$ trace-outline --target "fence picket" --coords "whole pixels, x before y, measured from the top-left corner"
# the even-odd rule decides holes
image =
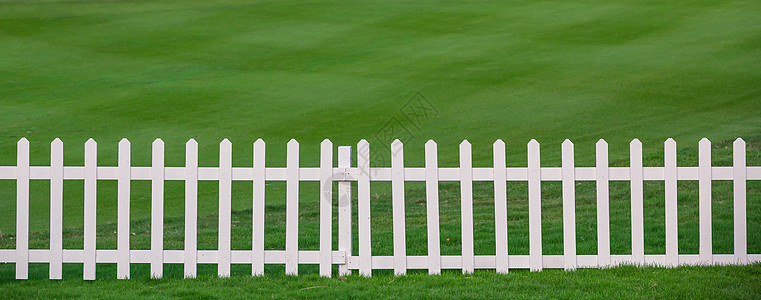
[[[575,203],[575,177],[574,154],[574,145],[570,140],[566,139],[562,144],[562,181],[563,203],[564,259],[564,268],[567,270],[575,270],[577,267],[576,244]]]
[[[299,144],[296,140],[292,139],[287,143],[286,191],[287,189],[286,200],[286,238],[285,261],[285,271],[286,275],[298,275],[298,267],[299,255],[298,250],[299,196]]]
[[[461,198],[461,230],[462,240],[461,244],[462,264],[462,270],[463,274],[469,274],[474,272],[474,255],[473,220],[472,168],[472,152],[471,145],[466,139],[459,145],[460,163],[460,176]]]
[[[152,145],[152,157],[151,178],[152,186],[151,190],[152,194],[151,203],[152,203],[151,218],[151,241],[150,260],[151,278],[163,278],[163,231],[164,203],[163,199],[164,195],[164,181],[165,177],[164,162],[164,150],[165,146],[163,140],[157,138]]]
[[[264,275],[264,242],[265,198],[266,175],[265,160],[265,143],[262,139],[258,139],[254,144],[253,157],[253,186],[252,237],[252,275],[257,276]]]
[[[708,139],[704,138],[699,141],[699,165],[698,169],[699,183],[699,233],[700,237],[699,248],[699,257],[702,264],[713,264],[712,241],[712,215],[711,206],[712,178],[711,143]]]
[[[21,138],[17,144],[17,157],[16,178],[17,182],[16,223],[16,251],[15,255],[16,279],[28,279],[29,247],[29,191],[30,169],[30,148],[29,141],[25,138]]]
[[[357,145],[358,189],[358,214],[359,270],[360,275],[368,277],[372,275],[371,221],[370,176],[370,145],[366,140],[362,139]]]
[[[186,144],[185,181],[185,220],[184,275],[185,278],[197,278],[197,261],[198,257],[197,250],[197,217],[198,209],[197,205],[198,195],[198,144],[194,139],[190,139]]]
[[[50,197],[50,254],[49,279],[62,279],[62,272],[63,250],[62,246],[63,192],[63,142],[57,138],[51,144],[51,164]]]
[[[746,190],[747,171],[746,162],[746,144],[743,139],[737,138],[733,144],[733,193],[734,199],[733,203],[734,217],[734,259],[735,263],[748,264],[747,253],[747,245]]]
[[[610,248],[610,234],[609,211],[609,176],[608,153],[608,145],[605,140],[601,139],[596,144],[596,178],[597,200],[597,212],[598,252],[597,256],[598,260],[598,266],[609,266],[611,263]]]
[[[428,254],[429,274],[441,274],[440,238],[439,217],[439,203],[438,186],[439,182],[437,155],[437,145],[434,141],[430,140],[425,144],[426,174],[426,192],[427,224]]]
[[[677,173],[676,142],[670,138],[664,144],[664,156],[665,160],[664,164],[665,200],[665,225],[666,247],[666,265],[672,267],[679,265],[678,250],[678,222],[677,199]]]
[[[131,146],[129,141],[125,138],[119,142],[118,148],[117,193],[117,207],[118,213],[117,224],[118,228],[117,235],[117,279],[130,279],[130,200],[131,178]]]
[[[543,267],[542,242],[541,213],[541,180],[540,157],[540,145],[536,140],[532,139],[528,144],[528,181],[529,215],[529,241],[530,245],[529,266],[531,271],[541,271]]]
[[[333,145],[330,140],[326,139],[321,143],[320,174],[320,233],[319,237],[320,241],[319,257],[320,255],[319,272],[320,276],[331,277],[332,269],[332,201],[333,200],[332,189]]]
[[[218,276],[223,278],[230,277],[231,259],[231,195],[232,173],[232,144],[228,139],[224,139],[220,144],[219,171],[219,200],[218,213],[219,217],[218,242]]]
[[[500,138],[493,143],[493,168],[494,184],[495,206],[495,223],[496,273],[506,274],[509,272],[508,239],[507,204],[506,171],[506,150],[505,144]]]
[[[83,276],[84,280],[96,280],[96,253],[97,199],[97,144],[93,139],[89,139],[85,144],[84,181],[84,221],[83,268]]]
[[[352,255],[352,201],[351,182],[347,181],[338,182],[338,243],[339,251],[343,251],[346,255],[348,261]],[[351,146],[343,146],[338,148],[338,168],[347,169],[351,167]],[[338,272],[338,276],[346,276],[351,274],[351,270],[348,268],[348,264],[339,265]]]
[[[630,141],[630,173],[631,195],[631,224],[632,246],[632,261],[640,266],[645,264],[644,241],[644,205],[643,180],[642,143],[637,139]]]
[[[399,139],[395,139],[391,146],[392,189],[393,232],[394,244],[394,271],[395,275],[405,275],[407,270],[406,240],[405,217],[405,193],[404,189],[405,183],[405,175],[403,149],[403,144]]]

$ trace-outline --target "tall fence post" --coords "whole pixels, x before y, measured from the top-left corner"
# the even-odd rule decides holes
[[[151,239],[150,264],[151,278],[163,278],[163,234],[164,202],[164,142],[160,139],[156,139],[152,145],[152,156],[151,179],[152,184],[151,193],[152,193],[151,200],[152,209],[151,210]]]
[[[609,210],[609,175],[608,152],[608,145],[605,140],[601,139],[596,144],[596,178],[597,200],[597,219],[598,247],[597,260],[598,266],[606,267],[610,265],[611,261],[610,250],[610,233]]]
[[[528,155],[527,168],[529,216],[529,242],[530,246],[529,265],[531,271],[542,271],[543,267],[542,237],[541,218],[541,189],[540,144],[534,138],[527,145]]]
[[[62,263],[63,257],[62,238],[63,202],[63,178],[64,174],[63,161],[63,142],[57,138],[51,143],[51,169],[50,192],[50,256],[49,279],[62,279]]]
[[[575,172],[574,149],[574,145],[570,140],[566,139],[562,144],[561,148],[562,154],[562,200],[563,204],[564,262],[564,269],[569,270],[575,270],[577,267],[576,235],[575,208]]]
[[[391,144],[392,194],[393,228],[394,250],[393,254],[394,266],[394,274],[398,276],[406,274],[407,267],[406,244],[405,206],[405,194],[404,190],[405,182],[405,176],[403,152],[403,144],[398,138]]]
[[[300,175],[299,168],[299,144],[296,140],[292,139],[287,143],[286,192],[286,234],[285,257],[285,275],[298,275],[299,257],[298,241],[299,225],[299,179]]]
[[[679,265],[678,250],[678,219],[677,196],[677,165],[676,142],[670,138],[664,144],[664,182],[665,188],[664,192],[665,196],[665,223],[666,251],[666,266],[675,267]]]
[[[338,250],[345,252],[347,263],[352,255],[352,202],[351,181],[342,181],[338,183]],[[338,169],[347,169],[351,167],[351,146],[342,146],[338,148]],[[352,273],[347,264],[339,265],[338,275],[343,277]]]

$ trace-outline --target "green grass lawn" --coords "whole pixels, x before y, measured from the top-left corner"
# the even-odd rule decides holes
[[[756,1],[510,1],[449,2],[445,1],[209,1],[0,1],[0,165],[15,165],[15,144],[21,136],[31,140],[32,166],[49,164],[49,142],[59,136],[65,143],[65,165],[83,165],[83,142],[91,137],[99,141],[99,165],[116,165],[116,143],[125,136],[133,142],[133,165],[150,166],[150,142],[159,137],[167,143],[166,166],[184,165],[184,143],[191,137],[199,141],[201,167],[218,165],[218,144],[224,137],[233,141],[233,166],[251,166],[252,141],[262,137],[267,143],[267,166],[285,166],[285,144],[291,137],[300,141],[302,166],[318,166],[320,140],[329,138],[337,145],[353,145],[364,137],[383,158],[389,141],[376,135],[392,119],[407,127],[398,137],[407,139],[405,155],[407,166],[423,166],[423,144],[428,138],[438,141],[440,167],[458,166],[457,145],[465,138],[473,144],[474,166],[491,166],[491,143],[499,137],[507,142],[509,166],[526,166],[526,142],[535,137],[542,145],[542,165],[560,167],[560,144],[566,137],[575,141],[577,166],[593,166],[596,139],[608,140],[612,165],[628,166],[628,143],[633,137],[642,140],[648,167],[662,165],[663,140],[672,136],[679,144],[679,166],[696,166],[697,140],[706,136],[714,142],[714,164],[731,165],[731,140],[739,136],[749,141],[748,164],[761,166],[761,20],[761,5]],[[125,296],[274,296],[295,297],[330,296],[484,297],[527,296],[571,297],[580,292],[589,297],[760,297],[761,266],[663,269],[618,268],[607,270],[520,272],[503,277],[484,270],[469,278],[449,272],[439,277],[416,275],[396,279],[381,271],[376,278],[319,279],[314,266],[303,266],[309,275],[297,278],[282,277],[282,267],[272,265],[266,278],[250,279],[245,265],[233,269],[233,279],[212,279],[216,269],[202,269],[198,280],[178,280],[182,268],[167,266],[167,280],[149,281],[147,267],[135,266],[135,281],[114,281],[115,267],[99,265],[99,282],[81,282],[81,266],[67,265],[62,283],[45,280],[48,266],[31,266],[31,281],[15,282],[12,265],[0,265],[0,297],[76,297],[116,291]],[[543,183],[544,254],[562,254],[560,183]],[[697,183],[679,182],[680,253],[697,253]],[[459,189],[457,183],[441,183],[441,202],[442,254],[459,252]],[[373,250],[380,255],[391,255],[390,186],[373,183]],[[621,255],[629,252],[628,183],[611,183],[612,253]],[[731,182],[714,183],[714,246],[716,253],[731,253]],[[66,181],[64,188],[64,248],[82,247],[82,181]],[[646,186],[646,253],[663,253],[663,184],[657,181]],[[595,254],[594,182],[577,185],[579,254]],[[408,183],[408,255],[426,253],[423,185]],[[476,210],[476,254],[493,253],[493,213],[490,184],[475,184]],[[116,182],[100,181],[98,200],[99,247],[116,248]],[[510,253],[527,253],[526,185],[510,184]],[[149,248],[150,182],[133,182],[132,206],[133,248]],[[45,249],[49,218],[48,181],[31,182],[31,247]],[[251,183],[233,183],[234,250],[250,246]],[[284,248],[284,184],[272,183],[267,188],[267,250]],[[170,181],[166,185],[166,249],[182,248],[183,183]],[[316,232],[318,183],[301,183],[301,248],[317,250]],[[0,248],[15,247],[15,181],[0,180]],[[748,183],[749,252],[761,254],[761,189],[758,182]],[[217,206],[217,183],[204,181],[199,188],[199,218],[215,227]],[[406,119],[402,107],[419,91],[439,112],[415,126]],[[200,230],[199,249],[216,248],[216,232]]]

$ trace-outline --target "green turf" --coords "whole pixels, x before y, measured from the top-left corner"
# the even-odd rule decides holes
[[[509,166],[525,165],[525,143],[535,137],[542,144],[542,163],[547,166],[560,166],[560,141],[570,137],[576,144],[577,165],[590,166],[594,164],[594,141],[604,137],[610,144],[611,162],[627,166],[628,143],[632,138],[642,139],[647,165],[662,165],[663,141],[670,136],[678,140],[680,165],[694,166],[698,138],[708,137],[717,144],[714,159],[718,165],[731,165],[731,144],[728,141],[740,136],[757,142],[761,127],[761,5],[757,1],[0,1],[0,165],[15,165],[15,142],[27,136],[32,146],[32,165],[49,164],[49,142],[58,136],[65,142],[66,165],[83,165],[83,142],[91,136],[99,142],[99,165],[116,165],[116,143],[124,136],[133,141],[133,164],[150,165],[150,142],[158,136],[167,142],[166,165],[181,166],[184,164],[184,144],[190,137],[199,140],[201,167],[218,165],[218,142],[227,137],[234,143],[234,166],[250,166],[252,143],[257,137],[267,141],[268,166],[285,166],[285,142],[294,137],[301,142],[301,163],[306,166],[318,166],[319,142],[328,137],[337,145],[354,145],[363,137],[380,153],[376,165],[384,165],[388,140],[376,136],[386,123],[396,118],[407,128],[406,165],[423,166],[423,144],[429,138],[439,142],[439,166],[457,166],[457,146],[463,138],[473,143],[474,166],[491,166],[491,144],[497,137],[507,141]],[[76,233],[82,229],[82,181],[66,182],[64,208],[65,231],[73,232],[65,247],[77,247]],[[15,181],[0,180],[0,233],[3,247],[13,247],[9,238],[15,232]],[[32,182],[32,236],[43,235],[49,225],[48,181]],[[98,224],[104,228],[116,222],[115,182],[99,182]],[[132,214],[134,228],[146,225],[150,213],[150,183],[133,182]],[[414,128],[401,109],[419,91],[439,110]],[[166,214],[169,228],[183,217],[183,183],[166,183]],[[718,228],[731,228],[731,183],[716,183]],[[680,183],[680,224],[694,224],[695,183]],[[594,231],[594,185],[580,184],[578,216]],[[243,216],[250,207],[250,184],[234,183],[233,209]],[[203,183],[199,190],[199,211],[216,212],[216,183]],[[268,211],[275,218],[284,206],[284,188],[276,183],[267,187]],[[758,186],[749,183],[749,226],[759,226]],[[552,201],[557,201],[560,185],[545,182],[546,216],[559,216]],[[697,226],[680,227],[680,247],[695,253]],[[611,207],[624,209],[628,204],[628,184],[612,184],[611,193],[614,198]],[[558,254],[560,237],[551,223],[558,220],[546,219],[547,251]],[[648,200],[660,210],[652,211],[657,222],[662,210],[662,184],[648,186]],[[648,228],[648,253],[662,253],[661,228]],[[317,202],[317,184],[302,183],[302,199],[305,207]],[[475,211],[488,215],[489,185],[476,185],[482,203]],[[273,218],[267,219],[270,246],[283,248]],[[459,220],[456,203],[442,203],[442,220]],[[425,253],[425,235],[410,236],[410,253]],[[579,288],[592,285],[599,291],[617,291],[618,284],[593,285],[599,278],[583,278]],[[409,288],[446,283],[449,279],[410,278]],[[627,216],[613,217],[612,231],[627,237]],[[525,201],[525,185],[510,185],[511,204]],[[372,240],[382,254],[390,233],[384,237],[381,229],[391,227],[380,219],[378,237]],[[714,235],[717,251],[731,252],[731,236]],[[685,283],[679,271],[631,271],[632,277],[654,272]],[[457,201],[457,185],[442,184],[442,200]],[[758,229],[749,228],[751,253],[761,253]],[[410,183],[410,204],[422,201],[423,188]],[[749,147],[749,164],[761,165],[756,145]],[[456,237],[456,223],[442,225],[442,236]],[[613,253],[626,253],[627,239],[614,240]],[[377,199],[388,199],[388,186],[373,185]],[[758,266],[742,270],[743,277],[758,280]],[[539,284],[531,281],[487,276],[485,280],[517,280],[517,285]],[[533,275],[549,284],[566,275]],[[594,251],[594,241],[580,242],[580,253]],[[728,269],[697,269],[718,276]],[[676,294],[642,293],[643,297],[668,297]],[[510,232],[525,230],[512,218]],[[115,236],[98,240],[111,249]],[[512,240],[510,248],[522,251],[520,240]],[[376,210],[389,209],[387,201],[378,201]],[[418,230],[424,233],[424,215],[411,217],[413,221],[423,217]],[[31,287],[53,288],[53,284],[31,283]],[[491,252],[487,246],[477,246],[478,254]],[[274,286],[294,279],[271,279]],[[489,223],[483,224],[483,235],[488,237]],[[606,277],[607,271],[584,271]],[[132,284],[149,290],[151,283]],[[2,289],[26,284],[6,283]],[[200,214],[213,224],[216,217]],[[443,251],[456,251],[442,244]]]

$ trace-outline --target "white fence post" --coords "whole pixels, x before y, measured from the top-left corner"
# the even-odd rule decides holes
[[[333,184],[332,173],[333,169],[333,143],[326,138],[321,144],[320,173],[320,210],[319,214],[320,226],[320,232],[319,237],[320,241],[319,256],[319,272],[320,276],[331,277],[332,271],[332,204],[333,196],[332,192]]]
[[[733,187],[734,199],[733,203],[734,211],[734,263],[747,264],[747,245],[746,192],[747,169],[746,166],[746,144],[743,139],[739,138],[733,142]]]
[[[596,177],[597,199],[597,213],[598,251],[597,255],[598,261],[598,266],[608,267],[611,263],[610,248],[610,234],[609,211],[609,176],[608,153],[608,145],[606,141],[602,139],[596,143]]]
[[[426,179],[426,189],[427,227],[429,275],[441,274],[440,236],[439,215],[439,202],[438,187],[439,181],[437,157],[437,145],[432,139],[425,143],[425,150],[426,165],[425,169]]]
[[[506,168],[506,149],[505,144],[500,138],[493,143],[493,177],[495,204],[495,256],[496,272],[502,274],[507,274],[509,270],[508,233],[507,208]]]
[[[665,226],[666,248],[666,266],[675,267],[679,265],[678,248],[678,219],[677,196],[677,175],[676,142],[669,137],[664,144],[664,160],[665,204]]]
[[[405,275],[407,270],[406,241],[405,214],[405,174],[403,152],[403,145],[401,140],[395,139],[391,146],[392,189],[393,230],[394,246],[394,275]]]
[[[29,245],[29,191],[30,169],[30,150],[29,141],[25,138],[21,138],[17,144],[17,164],[16,168],[17,188],[17,201],[16,210],[17,214],[16,221],[16,279],[28,279]]]
[[[541,216],[541,183],[540,150],[540,145],[537,140],[532,139],[528,144],[528,159],[527,163],[529,213],[529,242],[530,246],[529,265],[531,271],[542,271],[543,267],[542,239]]]
[[[347,263],[352,255],[352,201],[351,182],[347,181],[338,182],[338,250],[345,252]],[[338,148],[338,168],[345,168],[347,169],[351,167],[351,146],[342,146]],[[351,274],[351,270],[348,268],[348,264],[339,265],[338,272],[338,276],[346,276]]]
[[[185,218],[184,263],[184,278],[197,278],[197,216],[198,172],[198,144],[194,139],[190,139],[186,144],[185,179]]]
[[[370,169],[370,145],[366,140],[362,139],[357,145],[358,191],[358,214],[359,270],[360,275],[368,277],[372,275],[372,259],[371,236],[371,212]]]
[[[699,258],[701,263],[706,264],[713,264],[712,237],[712,200],[712,176],[711,143],[708,139],[704,138],[699,141],[699,165],[698,169],[699,183],[699,233],[700,237],[699,248]]]
[[[164,163],[164,142],[160,139],[156,139],[152,145],[152,166],[151,170],[152,192],[151,204],[152,202],[151,235],[150,266],[151,272],[151,278],[163,278],[163,229],[164,203],[163,199],[164,195],[164,180],[165,176]]]
[[[298,226],[299,220],[299,143],[292,138],[287,145],[286,189],[287,191],[286,198],[286,238],[285,261],[285,271],[286,275],[298,275],[299,258],[298,247],[298,236],[299,230]]]
[[[469,274],[474,272],[474,260],[473,215],[472,172],[472,152],[471,145],[467,140],[463,140],[459,146],[460,162],[460,166],[459,170],[460,176],[461,198],[461,232],[462,240],[461,245],[462,263],[462,270],[463,274]]]
[[[575,175],[574,152],[574,145],[570,140],[566,139],[562,144],[562,181],[563,205],[564,259],[564,268],[567,270],[575,270],[577,267],[576,244],[575,203]]]
[[[218,244],[218,276],[222,278],[230,277],[231,253],[231,194],[232,172],[232,144],[228,139],[224,139],[220,144],[219,161],[219,200],[218,213],[219,217]]]
[[[642,144],[637,138],[630,142],[630,174],[631,196],[631,213],[632,261],[641,266],[645,264],[644,241],[644,210],[643,177]]]
[[[83,252],[84,256],[83,271],[83,276],[84,280],[96,280],[96,256],[97,216],[97,144],[93,139],[89,139],[85,144],[84,191],[84,237]]]
[[[131,177],[131,146],[129,141],[125,138],[120,141],[118,145],[118,156],[117,179],[118,190],[117,203],[118,216],[117,221],[118,230],[117,233],[117,279],[130,279],[130,199]]]
[[[265,154],[265,143],[262,139],[258,139],[253,145],[253,186],[252,237],[252,275],[257,276],[264,275],[264,263],[265,259],[264,248],[265,192],[266,181]]]
[[[62,266],[63,252],[62,248],[63,190],[63,142],[57,138],[51,144],[51,153],[50,208],[50,254],[49,279],[62,279]]]

